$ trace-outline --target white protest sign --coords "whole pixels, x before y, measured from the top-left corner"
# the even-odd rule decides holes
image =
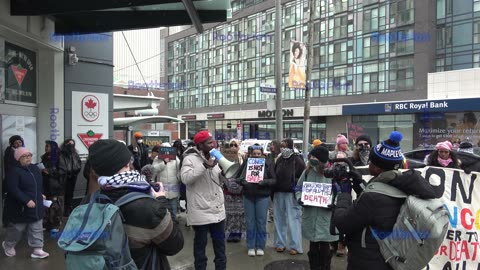
[[[264,179],[265,159],[263,158],[248,158],[247,165],[246,177],[246,181],[250,183],[257,183],[263,180]]]
[[[333,184],[329,183],[304,182],[303,182],[301,198],[302,202],[306,205],[321,207],[327,207],[332,204],[332,185]]]

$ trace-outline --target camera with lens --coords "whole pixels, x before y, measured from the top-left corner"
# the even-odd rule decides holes
[[[349,174],[350,170],[348,165],[343,163],[334,163],[332,167],[329,168],[324,171],[324,176],[328,178],[331,178],[338,181],[346,180],[349,178]]]

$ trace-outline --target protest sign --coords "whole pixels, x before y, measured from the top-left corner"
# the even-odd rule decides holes
[[[332,185],[333,184],[329,183],[304,182],[303,182],[301,199],[305,206],[306,205],[321,207],[327,207],[332,204]]]
[[[437,195],[443,202],[450,215],[450,224],[444,241],[435,255],[424,270],[443,270],[450,269],[461,270],[480,269],[480,244],[479,240],[480,228],[480,185],[478,181],[480,177],[480,173],[475,172],[468,174],[460,170],[436,167],[426,167],[415,169],[431,184]],[[363,175],[363,179],[366,180],[371,176]],[[362,174],[367,174],[364,170]]]
[[[176,149],[173,147],[160,147],[159,149],[159,153],[158,158],[162,159],[166,159],[167,158],[173,160],[177,159],[176,158]]]
[[[246,181],[250,183],[257,183],[263,180],[264,176],[265,163],[265,159],[263,158],[248,158],[247,165],[246,177]]]

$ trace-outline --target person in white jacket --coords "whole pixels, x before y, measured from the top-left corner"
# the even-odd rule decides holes
[[[210,233],[212,239],[215,256],[214,262],[216,270],[226,270],[227,259],[225,252],[225,217],[226,219],[223,191],[222,189],[224,178],[221,173],[221,170],[216,160],[211,159],[209,151],[213,149],[213,139],[211,134],[207,131],[200,131],[195,135],[194,140],[196,146],[186,150],[183,156],[181,171],[181,180],[186,186],[186,190],[188,209],[187,216],[188,224],[192,225],[195,232],[193,249],[195,270],[206,270],[208,258],[205,253],[206,246],[208,241],[208,233]]]
[[[180,192],[180,184],[181,182],[179,176],[180,165],[180,161],[177,156],[175,160],[171,160],[168,158],[163,159],[158,156],[153,160],[152,167],[153,165],[153,180],[156,182],[162,182],[165,189],[165,195],[169,203],[169,210],[172,216],[172,220],[177,223],[178,223],[176,218],[177,214],[177,209]],[[161,147],[170,147],[170,144],[162,144]]]

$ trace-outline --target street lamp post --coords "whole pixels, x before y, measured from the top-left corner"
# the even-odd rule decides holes
[[[308,58],[307,62],[306,79],[305,97],[304,116],[304,121],[303,144],[303,154],[305,158],[308,152],[308,147],[310,140],[310,107],[311,99],[310,95],[311,87],[312,83],[311,76],[313,65],[313,44],[314,40],[313,39],[314,29],[313,25],[314,5],[314,0],[309,0],[309,10],[310,8],[308,27],[308,33],[307,54]]]
[[[281,57],[282,53],[281,21],[282,10],[281,7],[281,0],[275,0],[275,62],[275,75],[276,95],[275,99],[276,119],[276,138],[281,141],[283,137],[283,124],[282,120],[283,116],[282,103],[282,85],[283,87],[282,78],[282,61]]]

